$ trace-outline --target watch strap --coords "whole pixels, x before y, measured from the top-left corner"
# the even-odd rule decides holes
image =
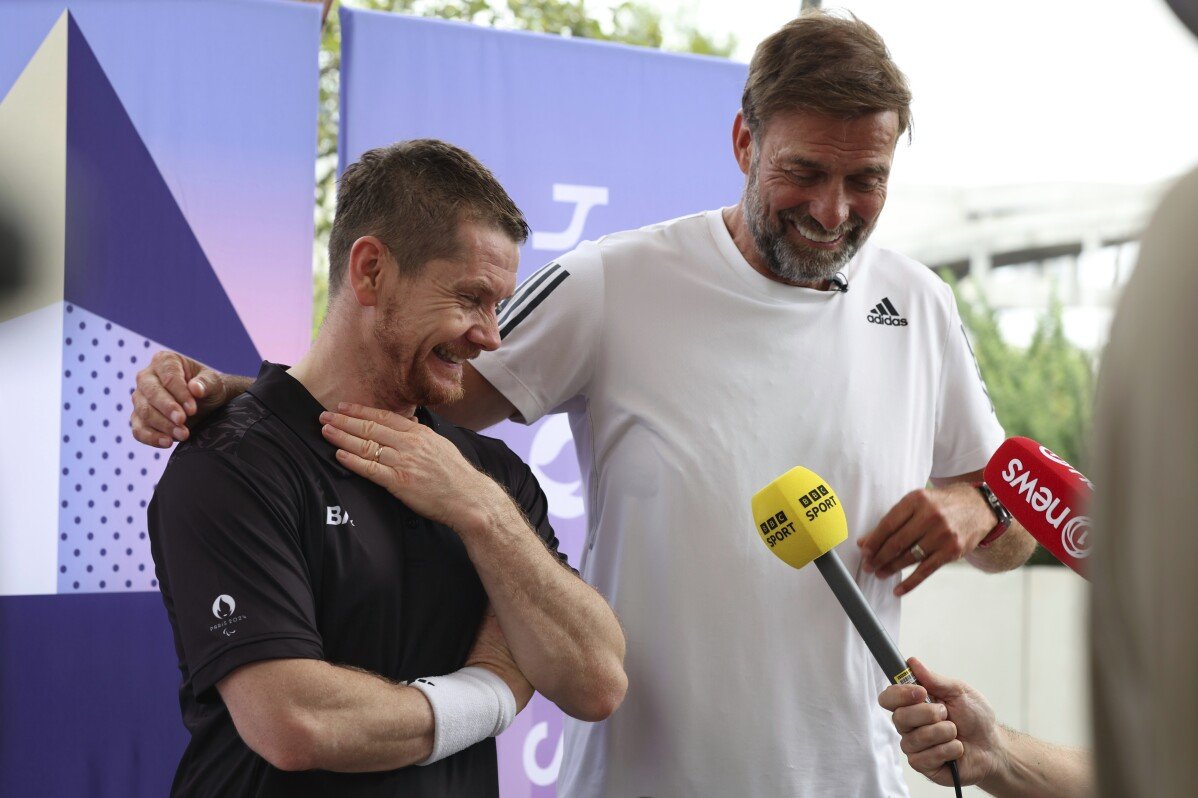
[[[984,538],[978,543],[978,548],[987,548],[1006,532],[1012,521],[1011,513],[1003,506],[985,482],[973,483],[996,516],[996,524]]]

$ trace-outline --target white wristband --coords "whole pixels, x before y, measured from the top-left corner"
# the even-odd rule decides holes
[[[457,753],[487,738],[496,736],[509,726],[516,714],[516,702],[512,691],[501,677],[486,668],[471,666],[447,675],[415,679],[410,685],[424,693],[431,706],[434,717],[434,740],[432,754],[418,765],[428,765]]]

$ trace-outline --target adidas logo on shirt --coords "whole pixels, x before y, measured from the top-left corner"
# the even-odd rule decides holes
[[[901,317],[899,313],[888,297],[884,297],[876,306],[867,317],[868,322],[881,325],[899,327],[908,326],[908,320]]]

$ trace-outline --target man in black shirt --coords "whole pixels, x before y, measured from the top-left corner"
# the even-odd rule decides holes
[[[330,248],[330,309],[312,350],[291,369],[266,362],[253,385],[177,448],[149,508],[152,549],[183,675],[179,702],[192,737],[176,775],[172,795],[498,796],[494,739],[537,689],[571,715],[594,721],[610,715],[624,695],[623,637],[608,604],[567,567],[547,518],[547,501],[528,468],[501,442],[449,425],[425,408],[460,396],[463,361],[499,344],[495,307],[514,290],[518,247],[529,231],[519,211],[485,167],[457,148],[427,139],[370,151],[343,173]]]

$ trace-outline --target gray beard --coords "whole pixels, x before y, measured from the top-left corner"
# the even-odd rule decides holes
[[[787,225],[804,218],[787,210],[779,214],[781,224],[773,228],[765,216],[758,189],[758,163],[754,155],[741,204],[744,218],[766,268],[775,276],[786,282],[795,283],[819,283],[829,280],[849,262],[872,232],[872,227],[867,227],[862,219],[854,214],[850,219],[854,226],[846,234],[844,244],[837,250],[804,249],[789,242],[785,237]],[[806,218],[807,224],[822,228],[814,219]]]

